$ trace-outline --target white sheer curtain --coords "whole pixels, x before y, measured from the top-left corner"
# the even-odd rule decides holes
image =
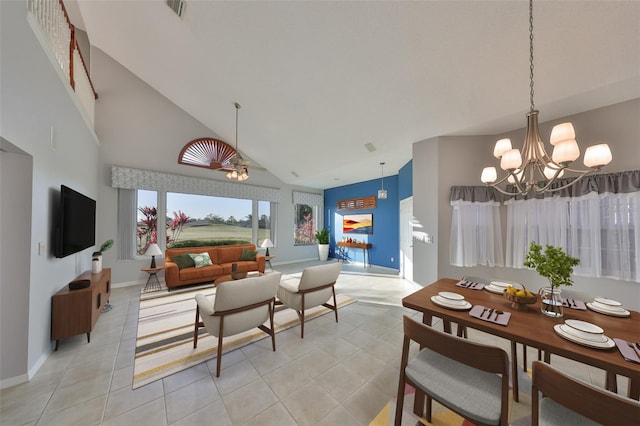
[[[455,266],[463,266],[467,267],[479,265],[496,266],[504,266],[504,261],[499,208],[500,204],[494,201],[486,202],[472,202],[457,200],[451,201],[452,209],[452,222],[450,240],[450,263]]]
[[[629,171],[602,175],[590,176],[568,189],[543,198],[521,199],[512,198],[506,201],[507,210],[506,267],[523,268],[523,262],[531,240],[543,245],[550,244],[562,248],[569,254],[580,259],[580,263],[574,270],[575,276],[602,277],[640,282],[640,171]]]
[[[571,220],[572,228],[569,252],[574,256],[580,258],[581,262],[575,269],[576,275],[612,278],[630,281],[640,282],[640,251],[638,245],[640,245],[640,192],[622,194],[591,194],[571,201]]]
[[[550,198],[521,200],[512,199],[505,202],[507,208],[506,267],[523,268],[523,262],[531,241],[535,241],[540,245],[550,244],[568,250],[568,230],[569,226],[568,217],[568,199],[559,197]]]

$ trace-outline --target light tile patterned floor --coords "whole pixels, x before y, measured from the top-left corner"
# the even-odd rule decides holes
[[[373,275],[365,275],[362,266],[346,265],[337,285],[338,291],[356,298],[360,301],[340,309],[338,325],[330,314],[311,321],[306,326],[304,341],[299,338],[299,326],[277,334],[277,352],[272,352],[266,339],[224,355],[221,377],[215,379],[215,359],[135,390],[131,390],[140,287],[115,288],[111,297],[112,310],[101,315],[91,335],[91,344],[87,343],[84,335],[62,341],[59,350],[53,353],[30,382],[0,391],[0,423],[10,425],[198,425],[205,424],[228,425],[367,425],[396,393],[402,338],[401,317],[416,313],[399,306],[401,298],[420,287],[381,270],[369,270]],[[554,357],[553,364],[591,382],[602,385],[605,378],[602,371],[575,362]],[[500,345],[508,350],[508,342],[470,329],[470,338]],[[308,264],[274,266],[286,274],[299,271]],[[529,360],[536,355],[532,349]],[[626,383],[620,383],[621,389],[625,389]]]

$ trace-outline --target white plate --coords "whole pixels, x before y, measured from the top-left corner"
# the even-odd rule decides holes
[[[590,302],[589,302],[585,304],[588,308],[596,312],[607,315],[619,317],[625,317],[630,316],[630,312],[628,310],[624,309],[621,311],[617,311],[606,309],[604,309]]]
[[[596,302],[603,305],[606,305],[612,308],[618,307],[622,307],[622,303],[619,302],[614,300],[603,298],[594,298],[594,302]]]
[[[463,310],[470,309],[472,306],[470,302],[464,301],[466,303],[463,305],[457,305],[446,303],[446,299],[439,298],[437,297],[439,296],[435,295],[431,297],[432,302],[433,302],[437,305],[447,308],[457,310]]]
[[[558,324],[554,326],[554,330],[562,337],[570,341],[586,346],[594,348],[603,349],[607,349],[611,348],[615,346],[615,342],[611,339],[605,336],[603,336],[607,339],[603,342],[596,342],[582,339],[575,335],[565,331],[565,327],[570,328],[563,324]]]
[[[484,289],[490,292],[498,294],[502,294],[504,292],[505,288],[501,287],[495,287],[491,284],[486,286],[485,285]]]
[[[459,301],[463,301],[464,300],[464,296],[456,293],[450,292],[439,292],[438,294],[441,298]]]
[[[509,283],[497,281],[493,281],[489,284],[495,287],[499,287],[503,288],[503,289],[513,285],[515,287],[516,287],[515,283]]]
[[[436,297],[437,301],[443,303],[441,304],[445,304],[455,306],[465,306],[468,302],[464,300],[454,300],[442,297],[438,295]]]
[[[595,301],[589,302],[591,303],[595,306],[603,310],[615,312],[620,312],[624,311],[624,308],[620,306],[614,306],[606,304],[604,304],[594,300]]]
[[[605,342],[607,338],[604,334],[604,330],[600,327],[594,324],[578,320],[568,319],[565,322],[566,327],[563,327],[563,331],[574,335],[582,339],[595,342]]]

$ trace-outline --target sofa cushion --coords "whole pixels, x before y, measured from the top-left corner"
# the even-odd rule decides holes
[[[246,246],[224,246],[216,248],[217,262],[215,262],[219,264],[237,261],[239,260],[243,249],[252,248]]]
[[[186,268],[179,271],[179,277],[181,281],[192,282],[201,282],[214,281],[218,277],[223,274],[223,268],[218,265],[211,265],[198,268]]]
[[[174,256],[170,259],[178,266],[179,271],[180,270],[187,267],[194,267],[195,263],[193,259],[187,254],[182,254],[180,255]]]
[[[193,260],[196,268],[200,268],[206,266],[212,265],[212,261],[211,260],[208,252],[204,252],[200,253],[189,253],[188,256],[190,256]]]
[[[256,250],[243,249],[239,260],[246,261],[255,261],[257,252]]]

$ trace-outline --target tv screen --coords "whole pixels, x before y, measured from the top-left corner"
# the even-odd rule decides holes
[[[61,193],[58,220],[56,249],[55,256],[61,258],[83,250],[87,248],[95,245],[96,201],[64,185],[61,185]]]
[[[373,234],[373,214],[355,214],[351,215],[343,215],[343,233],[348,234]]]

